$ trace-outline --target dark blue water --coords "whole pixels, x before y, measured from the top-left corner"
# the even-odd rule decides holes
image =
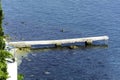
[[[94,47],[86,48],[80,48],[71,50],[66,48],[57,49],[39,50],[34,50],[30,52],[28,52],[27,58],[23,58],[21,64],[18,68],[18,72],[24,74],[25,76],[25,80],[119,80],[120,78],[120,43],[120,37],[119,39],[120,33],[120,0],[28,0],[2,0],[3,7],[4,11],[4,16],[3,25],[5,33],[10,35],[13,41],[24,40],[41,40],[54,39],[73,38],[91,36],[108,35],[110,38],[107,48],[103,46]],[[65,31],[61,32],[62,28]]]

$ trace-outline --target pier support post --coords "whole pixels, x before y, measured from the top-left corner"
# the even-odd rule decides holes
[[[89,40],[85,41],[85,46],[92,45],[92,41],[93,42],[90,38]]]
[[[56,49],[57,47],[61,47],[63,45],[60,43],[56,43],[55,45]]]

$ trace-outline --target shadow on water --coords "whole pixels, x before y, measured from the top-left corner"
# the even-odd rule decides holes
[[[107,55],[108,54],[101,52],[104,51],[107,47],[108,49],[108,45],[103,43],[95,43],[90,45],[86,45],[83,43],[77,43],[73,44],[66,44],[57,46],[55,45],[45,45],[41,46],[39,45],[33,46],[30,48],[19,48],[18,61],[18,63],[19,71],[25,75],[25,80],[35,80],[33,79],[40,80],[81,80],[101,80],[103,79],[108,80],[110,79],[108,74],[106,72],[109,68],[107,70],[107,67],[108,63],[106,59]],[[98,54],[98,52],[101,53],[103,54]]]
[[[100,45],[74,45],[68,46],[64,46],[52,47],[54,46],[50,47],[52,46],[48,47],[49,46],[45,47],[42,47],[44,46],[40,47],[39,46],[28,48],[18,48],[16,53],[18,54],[16,55],[18,59],[18,60],[22,61],[22,59],[28,56],[30,52],[31,53],[39,52],[39,53],[43,52],[56,51],[54,52],[59,51],[57,52],[61,51],[70,50],[68,51],[73,50],[81,50],[94,49],[104,49],[108,48],[108,45],[104,44]],[[19,63],[19,62],[18,61],[18,63]],[[20,61],[20,63],[21,63],[21,62]]]
[[[100,45],[81,45],[83,46],[77,45],[65,46],[61,46],[55,47],[51,46],[47,47],[49,46],[45,47],[41,47],[37,46],[35,48],[35,46],[31,48],[27,48],[25,49],[26,48],[21,49],[24,50],[29,49],[33,51],[39,51],[37,50],[42,51],[55,50],[59,50],[72,49],[88,49],[92,48],[90,49],[101,48],[108,48],[108,45],[104,44]]]
[[[59,47],[43,48],[42,49],[38,48],[32,48],[30,49],[31,51],[27,53],[27,57],[24,57],[23,56],[21,65],[19,66],[19,70],[23,73],[24,71],[25,79],[26,80],[62,80],[110,80],[109,75],[105,72],[109,69],[106,68],[107,66],[106,54],[100,54],[96,53],[103,50],[101,50],[102,48],[104,49],[108,48],[108,45],[104,45],[106,44],[102,45],[96,45],[80,46],[80,45],[76,47],[71,49],[70,46]],[[23,50],[29,50],[24,48]],[[33,65],[34,63],[34,67]],[[89,50],[90,49],[92,50]],[[25,66],[27,67],[24,67]]]

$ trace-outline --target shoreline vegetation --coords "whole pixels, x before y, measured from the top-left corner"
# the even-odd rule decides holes
[[[9,79],[9,75],[7,71],[7,63],[6,58],[11,58],[12,56],[9,52],[5,50],[5,44],[6,46],[4,39],[5,37],[2,26],[3,14],[2,5],[1,0],[0,1],[0,80],[7,80],[8,77]],[[25,77],[21,74],[18,74],[18,80],[23,80],[24,78]]]
[[[5,49],[5,47],[4,34],[2,26],[3,12],[1,4],[1,1],[0,3],[0,80],[6,80],[8,77],[7,66],[6,62],[6,58],[10,58],[11,56],[11,54],[3,49]]]

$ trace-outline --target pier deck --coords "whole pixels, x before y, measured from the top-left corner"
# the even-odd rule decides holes
[[[20,48],[26,47],[30,47],[34,45],[55,45],[59,46],[59,45],[72,43],[81,42],[85,42],[85,44],[92,44],[93,41],[108,40],[110,38],[107,36],[99,36],[97,37],[92,37],[80,38],[68,39],[54,40],[47,40],[33,41],[23,41],[11,42],[7,43],[11,46],[12,46]]]

